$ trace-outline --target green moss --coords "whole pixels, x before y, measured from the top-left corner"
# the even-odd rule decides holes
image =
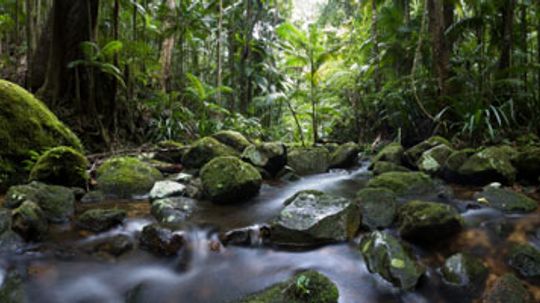
[[[446,139],[442,137],[438,136],[434,136],[410,148],[404,152],[403,158],[407,165],[411,166],[415,166],[420,158],[424,152],[436,146],[440,145],[444,145],[451,148],[450,142]]]
[[[374,175],[380,175],[384,173],[391,172],[408,172],[409,170],[407,168],[397,164],[391,162],[383,161],[376,161],[372,166],[372,171]]]
[[[80,153],[76,150],[70,147],[61,146],[50,149],[40,157],[30,172],[30,180],[39,181],[50,184],[61,185],[71,187],[80,187],[85,188],[89,178],[87,171],[89,164],[88,160]]]
[[[397,208],[396,195],[391,190],[383,188],[366,188],[361,190],[356,194],[357,202],[359,203],[362,217],[362,224],[373,230],[390,226],[394,220]]]
[[[307,175],[323,173],[327,171],[329,167],[330,163],[330,154],[326,148],[322,147],[304,147],[300,148],[292,148],[288,154],[288,164],[297,174],[302,175]]]
[[[449,146],[442,144],[434,147],[425,151],[417,162],[417,166],[420,170],[433,175],[441,172],[444,165],[449,156],[454,152]]]
[[[533,246],[529,244],[520,244],[518,245],[513,245],[510,251],[509,258],[509,264],[523,276],[529,278],[540,278],[540,250]]]
[[[27,240],[40,240],[44,238],[48,230],[47,219],[43,210],[35,203],[30,201],[26,201],[12,212],[12,229]]]
[[[192,168],[200,168],[213,159],[217,157],[226,156],[237,156],[238,154],[234,149],[220,142],[213,138],[209,137],[204,137],[194,143],[187,151],[182,160],[185,167]]]
[[[8,169],[0,172],[0,176],[4,175],[4,179],[7,179],[7,183],[12,184],[26,179],[27,174],[20,164],[23,160],[28,160],[30,151],[41,151],[53,147],[62,145],[70,146],[82,152],[83,148],[78,138],[40,101],[20,86],[4,80],[0,80],[0,141],[2,144],[0,147],[0,158],[4,164],[0,165],[0,169]]]
[[[392,190],[399,196],[416,195],[420,195],[429,193],[435,190],[435,184],[429,176],[423,173],[417,172],[387,172],[389,173],[384,173],[372,179],[368,182],[367,186],[373,188],[386,188]]]
[[[464,253],[459,253],[450,257],[446,260],[444,265],[441,269],[441,273],[445,282],[453,286],[465,288],[467,290],[474,292],[482,289],[488,274],[488,269],[481,260],[471,255]]]
[[[78,217],[77,221],[77,225],[81,228],[96,232],[100,232],[105,231],[117,225],[121,224],[127,215],[126,211],[118,209],[92,209],[86,211]]]
[[[221,203],[229,203],[245,201],[258,193],[262,182],[262,178],[259,172],[251,165],[235,157],[218,157],[206,164],[201,171],[201,179],[205,195],[214,202]]]
[[[237,151],[241,153],[247,147],[252,144],[240,133],[235,131],[226,130],[215,133],[212,137],[222,143],[226,145],[231,147]]]
[[[136,158],[130,157],[116,157],[108,160],[99,167],[97,171],[97,177],[98,189],[102,191],[107,195],[115,196],[125,198],[147,194],[151,189],[155,182],[163,178],[162,174],[155,168],[148,164]]]
[[[495,208],[508,213],[529,213],[534,211],[538,207],[538,203],[534,200],[523,194],[515,192],[509,189],[499,188],[488,186],[487,185],[482,192],[476,195],[476,198],[484,200],[488,205]]]
[[[330,163],[330,168],[347,168],[355,165],[358,159],[358,154],[360,151],[359,145],[353,142],[349,142],[341,145],[332,153]]]
[[[394,163],[399,165],[401,162],[404,151],[404,149],[402,145],[394,142],[387,145],[373,157],[372,162],[375,163],[379,161],[385,161]]]
[[[459,169],[458,173],[467,179],[467,181],[475,184],[484,185],[493,182],[501,182],[509,184],[514,183],[516,176],[516,170],[512,165],[511,161],[516,157],[517,153],[514,149],[508,146],[496,146],[486,148],[476,153],[467,160]]]
[[[505,274],[496,280],[493,286],[487,293],[485,297],[483,302],[488,303],[532,303],[533,301],[531,294],[527,290],[522,283],[517,277],[512,274]]]

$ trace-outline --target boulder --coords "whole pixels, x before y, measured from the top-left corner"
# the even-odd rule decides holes
[[[515,192],[509,189],[501,188],[490,186],[485,186],[482,192],[476,194],[475,197],[478,201],[488,205],[489,206],[500,210],[506,213],[529,213],[534,211],[538,208],[538,203],[524,194]]]
[[[247,297],[237,302],[242,303],[276,303],[280,302],[295,303],[338,303],[339,291],[335,284],[327,277],[315,271],[310,270],[296,274],[295,276],[288,280],[270,287],[256,294]]]
[[[415,168],[420,158],[424,152],[432,148],[440,145],[444,145],[451,148],[451,143],[446,139],[442,137],[438,136],[433,136],[406,150],[403,154],[403,160],[405,164],[411,167]]]
[[[367,186],[371,188],[386,188],[391,190],[399,196],[406,196],[423,195],[431,193],[437,190],[437,187],[433,180],[426,174],[419,172],[388,172],[375,177],[368,182]]]
[[[213,138],[222,143],[232,148],[241,154],[251,143],[240,133],[235,131],[227,130],[223,130],[225,131],[220,131],[212,135]]]
[[[364,258],[370,272],[379,274],[383,278],[397,287],[406,290],[410,290],[414,289],[418,281],[425,271],[424,267],[418,264],[410,252],[401,244],[399,240],[387,233],[379,231],[374,231],[363,237],[360,244],[360,250]]]
[[[211,201],[224,204],[245,201],[257,195],[261,186],[262,178],[259,172],[251,165],[235,157],[219,157],[212,160],[203,167],[200,174],[203,188],[205,194]]]
[[[151,201],[162,199],[170,197],[181,196],[187,195],[187,189],[186,185],[173,181],[169,180],[160,181],[156,182],[149,193],[149,197]]]
[[[31,201],[37,204],[43,211],[47,219],[53,223],[62,223],[68,221],[70,216],[72,216],[74,212],[75,196],[72,189],[60,186],[43,184],[38,182],[33,182],[26,185],[11,186],[6,195],[6,199],[4,205],[9,208],[15,208],[25,201]]]
[[[360,224],[360,216],[357,204],[345,198],[332,196],[318,191],[301,191],[294,195],[285,202],[285,207],[271,224],[271,233],[270,238],[272,242],[280,245],[305,246],[336,242],[346,241],[351,239],[355,236]]]
[[[163,178],[162,174],[156,169],[150,165],[134,157],[114,157],[104,162],[97,170],[97,189],[103,192],[105,195],[120,198],[130,198],[145,195],[149,192],[157,181]]]
[[[27,302],[27,299],[25,297],[25,290],[23,282],[19,273],[15,270],[9,270],[4,273],[2,269],[0,272],[0,277],[3,277],[0,280],[0,302],[5,303],[20,303]]]
[[[211,160],[217,157],[228,156],[237,156],[238,152],[232,148],[222,143],[211,137],[205,137],[195,142],[187,151],[182,159],[182,164],[188,168],[198,169],[202,167]]]
[[[274,177],[284,168],[287,163],[287,150],[284,144],[279,142],[269,142],[255,145],[251,145],[245,149],[242,155],[243,160],[250,163],[256,167],[264,169],[270,176]]]
[[[459,288],[471,293],[474,294],[482,290],[489,273],[488,269],[480,259],[469,254],[463,253],[458,253],[447,258],[443,266],[440,270],[444,282],[450,286]]]
[[[518,172],[518,177],[530,180],[534,182],[538,181],[540,174],[540,147],[538,146],[524,147],[517,155],[513,162]]]
[[[27,180],[28,173],[20,163],[30,159],[31,151],[41,151],[58,146],[70,146],[81,152],[83,148],[77,136],[72,132],[40,101],[31,94],[18,85],[4,80],[0,80],[0,142],[2,142],[0,149],[0,192],[4,192],[9,185],[22,183]]]
[[[35,203],[31,201],[24,201],[19,207],[12,211],[12,230],[16,232],[26,240],[42,240],[46,236],[48,229],[48,225],[46,216],[42,209]]]
[[[441,173],[448,157],[453,153],[453,149],[452,149],[446,145],[442,144],[434,147],[425,151],[418,160],[416,164],[419,170],[432,175],[437,175]]]
[[[270,227],[266,225],[255,225],[246,227],[230,230],[224,233],[221,233],[219,238],[223,245],[251,246],[256,246],[262,244],[264,239],[268,238],[270,231]]]
[[[358,155],[360,151],[360,147],[355,142],[350,142],[341,145],[331,154],[330,163],[330,168],[348,168],[358,163]]]
[[[442,240],[447,237],[460,231],[464,223],[456,209],[449,205],[440,203],[420,201],[410,201],[400,207],[398,211],[398,223],[400,235],[405,238],[421,242],[434,242]]]
[[[477,150],[470,148],[454,151],[452,153],[447,159],[444,164],[442,171],[441,177],[448,181],[458,183],[462,183],[466,180],[462,180],[462,177],[459,172],[460,167],[473,155],[477,152],[475,151]]]
[[[84,203],[97,203],[102,202],[106,199],[105,195],[102,191],[96,190],[94,191],[90,191],[84,195],[81,199],[81,202]]]
[[[79,227],[83,229],[95,232],[102,232],[110,229],[118,225],[122,224],[127,215],[126,211],[118,209],[92,209],[84,212],[78,217],[76,222]]]
[[[329,167],[330,163],[330,154],[326,148],[322,147],[305,147],[301,148],[292,148],[288,154],[288,165],[299,175],[303,176],[307,175],[323,173],[327,171]]]
[[[360,208],[361,218],[362,225],[372,230],[388,227],[392,224],[396,215],[397,204],[395,193],[388,189],[382,188],[366,188],[359,191],[356,195],[356,200]]]
[[[484,297],[483,302],[488,303],[532,303],[533,301],[531,294],[527,290],[519,279],[512,274],[505,274],[497,279],[491,288],[487,292]]]
[[[404,151],[404,149],[402,145],[398,143],[390,143],[380,150],[372,159],[372,163],[375,163],[379,161],[384,161],[389,162],[400,165],[402,162],[402,158]]]
[[[152,224],[144,227],[140,236],[140,243],[141,247],[150,251],[158,255],[169,256],[176,255],[185,244],[185,234],[181,231],[176,231],[166,226],[157,224]]]
[[[70,147],[61,146],[50,149],[41,156],[33,167],[30,173],[30,180],[43,182],[49,184],[60,185],[68,187],[79,187],[86,188],[89,177],[87,170],[89,163],[87,159],[78,151]]]
[[[384,173],[391,172],[407,172],[411,171],[407,168],[403,166],[396,164],[392,162],[382,161],[378,161],[372,164],[372,171],[375,176],[380,175]]]
[[[187,220],[192,214],[196,208],[196,201],[190,198],[184,197],[171,197],[157,200],[152,202],[151,213],[160,223],[175,224],[179,224]]]
[[[510,250],[509,257],[509,265],[519,272],[523,277],[530,278],[540,278],[540,250],[533,246],[529,244],[517,244],[512,246]]]
[[[16,233],[11,230],[12,222],[11,215],[11,211],[7,209],[0,209],[0,253],[11,253],[15,252],[22,247],[23,241],[21,237]]]
[[[516,155],[516,151],[507,146],[496,146],[486,148],[476,153],[466,160],[460,168],[459,167],[458,173],[463,182],[482,186],[494,182],[499,182],[505,184],[512,184],[516,178],[516,170],[512,164],[512,160]]]
[[[163,161],[169,163],[181,163],[184,155],[187,151],[189,147],[186,146],[182,143],[170,140],[165,140],[167,141],[162,141],[157,144],[158,149],[155,153],[153,159],[160,161]]]

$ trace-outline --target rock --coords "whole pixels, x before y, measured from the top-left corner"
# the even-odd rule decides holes
[[[188,147],[179,142],[174,141],[170,140],[165,140],[167,141],[162,141],[157,144],[158,150],[155,154],[153,158],[154,159],[159,161],[163,161],[169,163],[181,163],[184,155],[188,149]]]
[[[79,187],[86,188],[89,177],[87,170],[89,163],[87,159],[78,151],[70,147],[61,146],[50,149],[41,156],[33,167],[30,173],[30,180],[43,182],[49,184],[60,185],[68,187]]]
[[[330,154],[333,154],[340,146],[340,144],[331,142],[332,143],[325,143],[322,145],[321,146],[327,149]],[[354,142],[351,143],[354,144]]]
[[[445,204],[432,202],[428,202],[415,200],[408,202],[400,207],[398,211],[398,222],[400,235],[405,238],[422,242],[431,242],[440,241],[447,237],[460,231],[464,223],[460,215],[452,206]]]
[[[287,281],[279,283],[264,290],[259,293],[249,296],[237,302],[240,303],[327,303],[337,303],[339,298],[339,291],[335,284],[325,276],[315,271],[311,270],[299,273]]]
[[[133,239],[132,241],[131,237],[123,234],[120,234],[109,237],[98,243],[93,247],[94,251],[106,253],[113,256],[117,257],[132,250],[134,246]]]
[[[362,221],[362,225],[367,227],[371,230],[388,227],[393,223],[396,213],[397,205],[395,193],[390,190],[383,188],[366,188],[361,190],[356,195],[358,205],[359,204]]]
[[[509,265],[519,272],[523,277],[530,278],[540,278],[540,250],[533,246],[529,244],[520,244],[518,245],[513,245],[510,251],[509,258]]]
[[[495,147],[488,147],[476,153],[472,156],[459,168],[458,173],[464,182],[482,186],[494,182],[500,182],[504,184],[512,184],[516,178],[516,169],[513,167],[511,162],[516,153],[512,148],[505,146],[497,146]]]
[[[281,245],[286,245],[305,246],[326,243],[338,242],[350,240],[355,236],[360,224],[360,216],[357,204],[345,198],[332,196],[318,191],[302,191],[297,193],[285,202],[285,207],[271,224],[271,234],[270,238],[272,242]]]
[[[240,133],[235,131],[228,130],[220,131],[212,135],[213,138],[222,143],[234,149],[240,153],[242,153],[247,147],[252,144]]]
[[[266,225],[258,226],[260,225],[256,225],[247,227],[231,230],[227,232],[220,235],[220,241],[225,245],[250,246],[254,246],[262,244],[264,239],[268,237],[270,233],[270,227]]]
[[[170,175],[168,179],[172,181],[178,182],[184,184],[190,183],[195,179],[193,175],[185,173],[176,173],[178,174]]]
[[[424,195],[436,191],[436,185],[428,175],[420,172],[388,172],[375,177],[368,182],[367,186],[371,188],[386,188],[391,190],[399,196]]]
[[[69,188],[53,185],[48,185],[37,182],[33,182],[26,185],[13,186],[7,191],[6,198],[4,205],[9,208],[15,208],[25,201],[31,201],[38,204],[45,214],[47,219],[54,223],[62,223],[68,221],[70,216],[72,216],[74,212],[75,196],[72,190]]]
[[[489,272],[488,269],[481,260],[471,255],[464,253],[457,253],[446,259],[444,266],[440,269],[443,279],[443,281],[451,286],[461,288],[474,294],[482,290],[483,288]]]
[[[419,170],[432,175],[437,175],[441,173],[448,157],[453,153],[453,149],[452,149],[446,145],[442,144],[429,149],[424,152],[416,163]]]
[[[409,169],[405,167],[391,162],[383,161],[377,161],[371,165],[373,174],[376,176],[384,173],[391,172],[407,172],[411,171]]]
[[[160,199],[153,202],[151,209],[151,213],[158,221],[162,223],[173,224],[178,224],[183,222],[187,220],[191,215],[194,211],[196,207],[196,201],[192,199],[185,197],[172,197],[170,198]]]
[[[485,186],[482,192],[476,194],[475,197],[479,201],[492,207],[500,210],[506,213],[529,213],[534,211],[538,207],[538,203],[524,194],[515,192],[509,189],[492,187],[493,186]]]
[[[236,156],[239,154],[234,149],[220,142],[213,138],[209,137],[205,137],[195,142],[192,146],[191,146],[183,157],[182,162],[186,167],[198,169],[202,167],[211,160],[217,157],[228,156]]]
[[[166,256],[171,256],[176,255],[185,244],[185,236],[183,232],[174,230],[168,227],[157,224],[152,224],[144,227],[141,233],[140,239],[140,243],[142,247],[156,254]]]
[[[399,240],[387,233],[379,231],[374,231],[363,237],[360,246],[360,250],[364,258],[370,272],[379,274],[383,278],[397,287],[406,290],[412,290],[417,285],[418,281],[425,271],[424,267],[418,264],[412,256],[399,241]]]
[[[15,252],[22,246],[23,242],[22,238],[15,233],[11,230],[12,222],[11,215],[11,211],[7,209],[0,209],[0,253],[11,253]]]
[[[0,208],[0,234],[2,234],[5,232],[9,231],[11,228],[11,222],[12,224],[11,217],[11,211],[7,209]]]
[[[248,162],[257,167],[262,168],[267,172],[273,177],[277,175],[285,166],[287,163],[287,150],[284,144],[279,142],[269,142],[255,145],[251,145],[245,149],[242,155],[242,159],[247,162]]]
[[[224,204],[245,201],[257,195],[261,186],[262,178],[259,172],[251,165],[235,157],[218,157],[206,164],[202,169],[200,174],[203,188],[205,194],[211,201]]]
[[[387,145],[375,155],[372,159],[372,163],[375,163],[379,161],[384,161],[389,162],[400,165],[402,162],[402,158],[404,151],[404,149],[402,145],[394,142]]]
[[[186,195],[186,190],[187,190],[186,186],[177,182],[166,180],[156,182],[150,192],[149,197],[151,201],[177,196],[181,196]]]
[[[355,142],[350,142],[339,146],[331,155],[330,162],[330,168],[348,168],[358,163],[358,155],[360,151],[360,147]]]
[[[122,224],[127,215],[126,211],[118,209],[92,209],[86,211],[79,216],[76,222],[80,228],[95,232],[102,232],[110,229],[118,225]]]
[[[115,157],[107,160],[97,169],[97,189],[103,192],[105,195],[120,198],[130,198],[147,194],[152,188],[157,181],[163,178],[162,174],[156,169],[150,165],[134,157]]]
[[[305,147],[301,148],[292,148],[288,154],[288,165],[299,175],[303,176],[307,175],[323,173],[327,171],[329,167],[330,163],[330,154],[326,148],[322,147]]]
[[[84,203],[96,203],[103,202],[105,199],[105,194],[101,191],[97,190],[95,191],[91,191],[87,193],[81,198],[81,202]]]
[[[404,163],[410,167],[416,168],[418,161],[424,152],[430,149],[440,145],[444,145],[451,148],[451,143],[446,139],[442,137],[438,136],[434,136],[406,150],[403,155],[403,159]]]
[[[526,147],[519,152],[513,162],[518,172],[518,176],[522,178],[530,180],[534,182],[537,181],[540,176],[540,147],[536,146]]]
[[[447,159],[443,167],[441,176],[446,180],[451,182],[460,183],[464,182],[461,177],[459,170],[462,165],[473,155],[477,152],[475,149],[468,148],[464,149],[452,152],[452,153]]]
[[[0,192],[4,192],[8,186],[25,182],[28,174],[21,163],[30,159],[30,151],[41,151],[58,146],[70,146],[82,152],[83,148],[78,138],[40,101],[31,94],[18,85],[4,80],[0,80],[0,140],[2,144],[0,148]]]
[[[531,294],[527,290],[524,286],[521,281],[512,274],[505,274],[497,279],[491,288],[486,294],[484,298],[483,302],[488,303],[531,303],[533,302]]]
[[[0,269],[0,302],[5,303],[22,303],[26,302],[24,285],[19,273],[15,270],[9,270],[6,272]],[[2,84],[0,81],[0,85]]]
[[[19,207],[12,211],[12,230],[16,232],[26,240],[42,240],[46,236],[48,229],[48,225],[46,216],[42,209],[35,203],[31,201],[24,201]]]

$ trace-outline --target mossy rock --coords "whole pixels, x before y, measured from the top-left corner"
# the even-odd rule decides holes
[[[154,159],[159,161],[163,161],[169,163],[181,163],[184,155],[187,151],[190,148],[179,142],[174,141],[170,140],[166,140],[158,143],[157,144],[158,149],[155,154],[153,158]]]
[[[339,298],[339,292],[335,284],[327,277],[315,271],[310,270],[303,272],[297,274],[286,282],[279,283],[265,290],[238,301],[238,303],[337,303]]]
[[[245,201],[257,195],[261,186],[262,178],[259,172],[251,165],[235,157],[219,157],[212,160],[203,167],[201,171],[201,179],[204,193],[211,201],[224,204]]]
[[[430,149],[439,145],[444,145],[450,148],[452,147],[451,143],[446,139],[440,136],[433,136],[406,150],[403,155],[403,160],[406,165],[412,167],[416,167],[417,163],[424,152]]]
[[[322,147],[299,147],[295,148],[292,148],[288,154],[288,164],[297,174],[302,176],[322,173],[327,172],[330,164],[330,154],[326,148]]]
[[[356,195],[356,200],[360,207],[360,211],[362,219],[362,225],[372,230],[388,227],[392,224],[396,215],[397,205],[395,193],[388,189],[382,188],[366,188],[359,191]]]
[[[332,152],[330,162],[330,168],[348,168],[358,163],[358,155],[360,151],[359,145],[353,142],[349,142],[341,145],[334,151]]]
[[[22,303],[27,302],[25,295],[24,287],[23,282],[19,273],[15,270],[10,270],[2,277],[2,281],[0,281],[0,302],[5,303]]]
[[[77,225],[81,228],[87,230],[95,232],[102,232],[112,228],[118,225],[122,224],[127,215],[126,210],[116,209],[92,209],[86,211],[79,216],[76,221]]]
[[[505,274],[497,279],[493,285],[488,291],[484,297],[483,302],[488,303],[532,303],[533,300],[531,295],[520,280],[512,274]]]
[[[227,145],[226,145],[211,137],[205,137],[193,143],[191,147],[187,151],[182,159],[182,164],[188,168],[200,169],[200,168],[213,159],[217,157],[228,156],[238,156],[239,154],[237,151]]]
[[[157,181],[163,178],[162,174],[158,170],[147,163],[133,157],[115,157],[107,160],[97,169],[97,188],[106,195],[121,198],[130,198],[145,195],[149,192]]]
[[[416,164],[419,170],[432,175],[439,175],[442,171],[445,164],[449,156],[453,153],[453,149],[452,149],[446,145],[442,144],[434,147],[425,151],[418,160]]]
[[[420,278],[424,273],[425,269],[422,265],[418,264],[409,250],[405,248],[399,240],[387,233],[379,231],[374,231],[363,237],[360,246],[360,251],[364,257],[368,268],[370,272],[379,274],[383,278],[397,287],[406,290],[410,290],[414,289]]]
[[[466,253],[458,253],[447,258],[443,266],[440,270],[444,282],[453,287],[463,289],[471,294],[475,294],[482,290],[484,287],[489,271],[485,264],[478,258]]]
[[[228,130],[223,130],[225,131],[220,131],[212,135],[213,138],[226,145],[236,150],[237,152],[242,153],[247,147],[252,144],[240,133],[236,131]]]
[[[24,170],[21,164],[24,160],[29,160],[31,151],[39,152],[57,146],[70,146],[82,152],[83,148],[77,136],[56,117],[44,104],[23,88],[13,83],[0,79],[0,140],[2,144],[0,148],[0,192],[4,191],[10,185],[24,182],[28,176],[28,172]]]
[[[540,176],[540,147],[536,147],[526,147],[521,150],[517,155],[513,162],[518,172],[518,175],[520,178],[527,179],[534,182],[537,181]]]
[[[378,161],[372,164],[372,171],[375,176],[383,174],[389,172],[407,172],[411,171],[409,169],[405,167],[391,162],[385,161]]]
[[[186,243],[186,238],[184,233],[166,225],[155,224],[151,224],[145,226],[141,232],[140,239],[140,243],[141,247],[157,255],[164,256],[173,256],[179,253],[180,249],[184,247]]]
[[[398,213],[398,220],[399,232],[402,237],[415,241],[422,242],[434,242],[443,240],[447,237],[459,232],[462,228],[464,223],[462,218],[455,208],[446,204],[414,200],[406,203],[399,208]]]
[[[494,182],[500,182],[506,184],[511,184],[515,181],[517,172],[512,164],[512,160],[516,157],[517,152],[510,147],[506,146],[495,146],[486,148],[476,153],[472,156],[459,168],[458,173],[462,178],[464,182],[482,186]]]
[[[26,240],[42,240],[46,235],[48,231],[48,225],[46,216],[42,209],[35,203],[31,201],[24,201],[19,207],[12,211],[12,229],[20,235]]]
[[[60,185],[68,187],[79,187],[86,188],[89,177],[87,170],[89,163],[87,159],[80,152],[70,147],[62,146],[60,147],[56,147],[49,150],[41,156],[33,167],[30,173],[30,180],[43,182],[49,184]]]
[[[411,196],[428,194],[436,191],[436,185],[432,179],[426,174],[419,172],[388,172],[375,177],[368,182],[367,186],[371,188],[386,188],[391,190],[399,196]]]
[[[442,169],[442,175],[441,173],[442,178],[448,181],[452,182],[461,183],[466,182],[461,177],[459,173],[460,168],[470,157],[476,153],[476,150],[471,148],[467,148],[461,150],[453,151],[449,157],[446,160]]]
[[[515,192],[509,189],[493,187],[494,186],[485,186],[483,191],[475,195],[478,201],[492,207],[500,210],[506,213],[529,213],[535,211],[538,206],[538,202],[521,193]]]
[[[196,201],[190,198],[184,197],[171,197],[157,200],[152,202],[151,213],[157,220],[157,221],[161,223],[177,225],[182,223],[186,221],[192,214],[196,208]]]
[[[15,208],[25,201],[31,201],[36,203],[44,212],[48,220],[54,223],[62,223],[68,221],[70,216],[74,213],[75,197],[73,190],[69,188],[55,185],[49,185],[38,182],[33,182],[26,185],[11,186],[7,193],[4,206],[11,208]]]
[[[392,163],[400,165],[402,163],[402,159],[404,151],[404,149],[402,145],[398,143],[394,142],[387,145],[378,152],[372,159],[372,163],[377,163],[375,162],[381,161],[392,162]]]
[[[284,168],[287,163],[287,148],[282,142],[266,142],[261,144],[253,145],[248,146],[243,152],[241,157],[244,161],[248,162],[257,167],[264,169],[270,176],[274,177]]]
[[[509,257],[509,265],[519,272],[523,277],[530,278],[540,278],[540,250],[533,246],[529,244],[517,244],[512,246],[510,250]]]

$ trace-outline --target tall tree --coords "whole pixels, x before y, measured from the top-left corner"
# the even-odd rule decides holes
[[[170,88],[170,81],[172,70],[173,53],[176,39],[175,33],[170,31],[173,26],[173,22],[171,22],[170,18],[167,18],[165,25],[166,36],[162,43],[161,54],[160,58],[161,68],[162,69],[160,81],[162,90],[167,92]],[[165,4],[169,12],[175,12],[176,6],[176,0],[166,0]]]

